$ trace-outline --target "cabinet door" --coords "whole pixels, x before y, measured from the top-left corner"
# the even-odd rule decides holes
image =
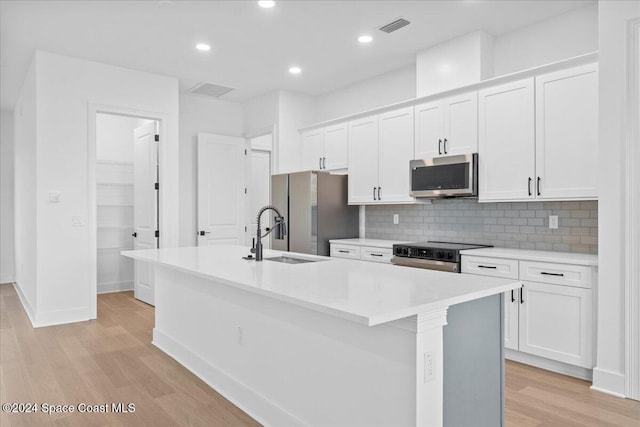
[[[477,92],[473,92],[446,99],[444,103],[444,131],[443,150],[445,155],[453,155],[475,153],[478,151],[478,117]]]
[[[365,118],[349,122],[348,166],[349,170],[348,188],[349,186],[348,202],[351,204],[368,203],[373,203],[375,197],[377,200],[378,174],[378,115]]]
[[[301,136],[301,170],[321,170],[321,159],[323,155],[323,150],[322,129],[318,129],[310,131],[303,132]]]
[[[508,200],[527,200],[535,197],[535,177],[534,173],[535,161],[534,116],[534,85],[533,78],[523,80],[481,90],[479,96],[479,201]]]
[[[537,177],[540,177],[540,194],[538,198],[547,199],[597,198],[598,142],[598,72],[597,63],[547,74],[536,77],[536,165]]]
[[[443,101],[439,100],[415,106],[415,145],[414,149],[415,153],[414,159],[433,158],[444,154],[443,146],[444,132],[444,118]]]
[[[348,165],[348,124],[346,123],[336,125],[325,128],[323,133],[324,147],[324,155],[323,166],[325,170],[345,169]]]
[[[504,293],[504,346],[509,349],[518,350],[518,339],[519,307],[520,301],[519,303],[520,291],[518,290],[512,290],[514,291]]]
[[[590,289],[578,288],[542,283],[524,282],[523,291],[523,301],[519,308],[519,350],[524,352],[586,368],[592,368],[592,294]]]
[[[393,202],[409,202],[414,200],[409,194],[410,190],[410,175],[409,162],[413,157],[414,135],[414,107],[404,108],[379,115],[379,190],[378,194],[379,200],[384,203]]]

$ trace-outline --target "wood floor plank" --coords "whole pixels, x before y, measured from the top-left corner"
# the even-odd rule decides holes
[[[170,357],[151,344],[154,321],[154,308],[133,298],[133,292],[103,294],[98,296],[98,319],[74,324],[34,329],[21,305],[12,285],[0,285],[0,402],[32,401],[65,404],[135,403],[136,411],[131,413],[79,414],[0,414],[0,427],[25,426],[126,426],[163,426],[252,427],[261,425],[254,420]],[[506,361],[506,381],[505,418],[507,427],[640,427],[640,402],[621,399],[591,390],[588,382],[513,362]]]

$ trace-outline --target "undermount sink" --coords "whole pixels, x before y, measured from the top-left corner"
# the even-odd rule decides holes
[[[314,262],[321,261],[323,260],[318,259],[314,259],[300,258],[288,256],[277,256],[279,257],[264,258],[264,261],[272,261],[290,264],[297,264]]]

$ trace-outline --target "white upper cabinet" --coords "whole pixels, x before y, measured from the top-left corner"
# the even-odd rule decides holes
[[[348,168],[348,123],[347,122],[327,127],[323,129],[324,148],[323,161],[323,169],[329,170],[344,169]]]
[[[303,132],[301,136],[301,166],[302,170],[330,170],[343,169],[347,168],[348,144],[348,125],[346,122],[340,124],[314,130]]]
[[[415,199],[409,196],[409,161],[413,158],[414,136],[414,112],[413,107],[409,107],[349,122],[349,152],[348,157],[349,179],[349,204],[414,203]]]
[[[479,91],[479,197],[479,201],[512,200],[525,200],[535,197],[535,169],[534,82],[533,77],[485,89]]]
[[[323,146],[323,140],[322,129],[317,129],[311,131],[303,132],[301,136],[301,170],[319,170],[322,168]]]
[[[540,179],[540,199],[597,198],[598,116],[598,68],[596,63],[542,75],[536,77],[536,167],[537,175]]]
[[[379,156],[378,161],[379,165],[378,202],[411,202],[415,199],[409,195],[410,187],[410,172],[409,163],[414,153],[414,107],[404,108],[379,115]]]
[[[348,162],[349,171],[348,188],[348,200],[350,204],[358,204],[371,203],[377,198],[378,176],[378,116],[372,116],[350,122],[349,127]]]
[[[415,158],[427,158],[450,155],[475,153],[478,149],[478,107],[477,92],[470,92],[441,100],[433,101],[415,106]]]

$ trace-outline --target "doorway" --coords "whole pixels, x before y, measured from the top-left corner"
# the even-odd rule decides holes
[[[158,248],[159,239],[159,173],[158,158],[159,122],[152,119],[99,112],[96,115],[96,160],[95,169],[96,195],[97,293],[103,293],[133,290],[136,298],[153,305],[154,299],[152,270],[148,264],[136,262],[119,254],[122,250]]]

